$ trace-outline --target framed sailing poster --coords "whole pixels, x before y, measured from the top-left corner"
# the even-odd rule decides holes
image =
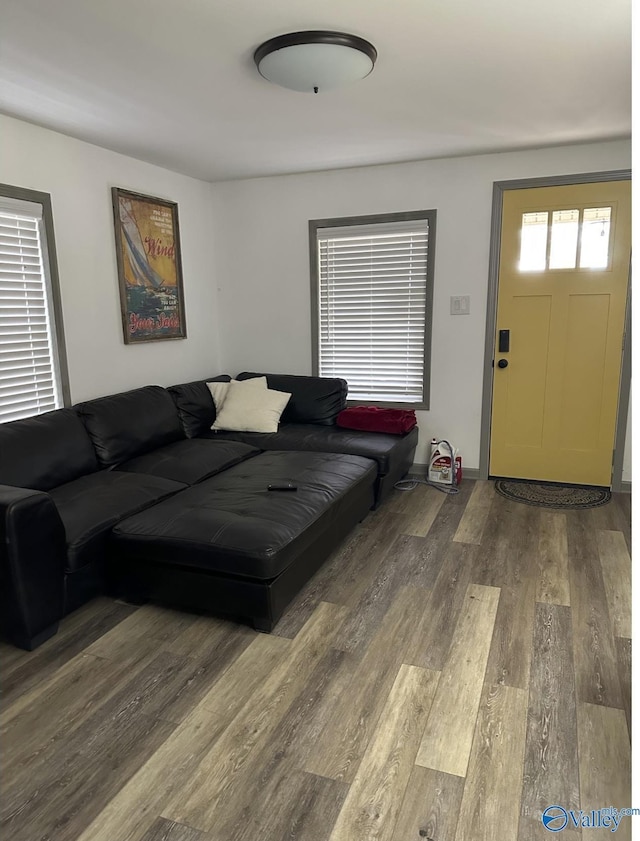
[[[126,344],[172,339],[186,338],[186,329],[177,204],[172,202],[131,192],[118,188],[112,188],[115,229],[116,250],[124,340]]]

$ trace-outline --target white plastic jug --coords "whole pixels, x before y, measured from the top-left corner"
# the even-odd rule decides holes
[[[457,485],[461,482],[462,476],[462,459],[457,448],[445,439],[438,441],[434,438],[431,443],[429,464],[428,469],[428,481],[439,484]],[[452,459],[454,467],[452,468]]]

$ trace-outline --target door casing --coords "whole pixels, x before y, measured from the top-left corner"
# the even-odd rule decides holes
[[[627,180],[631,179],[631,169],[533,178],[494,182],[491,227],[484,365],[481,423],[479,478],[487,479],[489,475],[489,463],[493,377],[494,372],[492,365],[494,357],[497,310],[498,280],[503,201],[503,194],[507,190],[560,186],[606,181]],[[625,337],[622,353],[621,376],[615,440],[615,453],[613,467],[612,491],[623,491],[622,473],[631,380],[630,282],[629,282],[625,320]]]

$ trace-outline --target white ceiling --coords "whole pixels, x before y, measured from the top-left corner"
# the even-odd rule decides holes
[[[0,111],[201,179],[218,180],[629,137],[631,132],[631,0],[309,0],[1,0]],[[370,40],[378,50],[377,66],[369,77],[342,90],[317,95],[293,92],[268,83],[257,72],[251,56],[262,40],[306,28],[347,31]]]

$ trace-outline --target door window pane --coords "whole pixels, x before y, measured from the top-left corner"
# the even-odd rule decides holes
[[[609,243],[611,219],[611,207],[601,207],[599,208],[585,208],[584,213],[580,257],[580,268],[607,268],[609,260]]]
[[[543,271],[546,267],[546,261],[548,226],[548,212],[540,212],[524,213],[522,217],[521,240],[519,267],[520,271]]]
[[[579,209],[553,211],[552,217],[551,240],[549,263],[549,269],[566,269],[575,268],[579,226]]]

